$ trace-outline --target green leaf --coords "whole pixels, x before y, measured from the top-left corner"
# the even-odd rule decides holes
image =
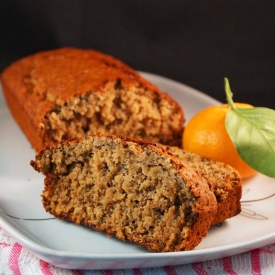
[[[239,154],[242,159],[255,170],[270,177],[275,177],[275,111],[267,108],[258,107],[252,108],[239,108],[233,107],[227,114],[225,123],[227,131]]]

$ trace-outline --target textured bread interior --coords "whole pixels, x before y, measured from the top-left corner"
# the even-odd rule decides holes
[[[177,145],[179,144],[182,132],[178,122],[182,120],[182,114],[170,102],[157,94],[136,85],[126,89],[122,85],[120,81],[113,83],[108,83],[101,92],[90,92],[85,95],[78,96],[62,105],[58,105],[55,101],[56,106],[52,111],[45,116],[44,128],[44,135],[49,139],[55,141],[59,141],[72,138],[78,138],[86,134],[110,134],[130,136],[136,138],[147,139],[154,142],[160,142],[164,144]]]
[[[82,223],[100,230],[106,231],[108,235],[114,235],[123,240],[128,240],[136,242],[154,251],[176,251],[192,249],[199,243],[202,237],[206,235],[215,211],[215,198],[206,197],[207,204],[200,207],[200,211],[205,211],[205,222],[201,222],[192,233],[193,227],[199,217],[196,208],[197,199],[183,178],[179,171],[175,169],[175,165],[170,159],[154,150],[149,146],[145,146],[132,142],[109,138],[93,138],[89,137],[76,144],[68,143],[62,147],[58,147],[53,150],[45,150],[36,161],[35,168],[46,174],[45,187],[42,198],[45,209],[59,218],[66,218],[78,224]],[[213,204],[213,208],[207,208]]]
[[[217,213],[212,223],[213,224],[219,223],[240,213],[241,209],[241,205],[240,201],[242,193],[242,179],[238,171],[230,166],[223,163],[214,161],[206,157],[201,156],[176,147],[170,146],[164,146],[164,148],[186,163],[192,168],[197,171],[210,182],[212,186],[212,190],[216,197],[218,205]]]

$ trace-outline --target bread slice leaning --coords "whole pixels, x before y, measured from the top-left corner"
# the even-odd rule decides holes
[[[205,178],[211,183],[213,191],[216,197],[218,206],[217,210],[217,214],[211,224],[217,224],[222,222],[227,219],[235,216],[241,212],[241,204],[240,202],[242,194],[242,183],[243,181],[238,171],[232,167],[221,162],[218,162],[210,159],[187,151],[174,146],[163,146],[163,148],[177,157],[192,168],[197,171]]]
[[[127,240],[148,248],[149,250],[157,252],[180,251],[192,249],[198,245],[204,236],[206,236],[217,210],[216,199],[206,180],[179,160],[154,144],[129,138],[109,135],[89,135],[76,140],[66,141],[47,148],[38,153],[35,160],[30,162],[34,169],[46,175],[45,186],[42,196],[43,205],[46,211],[61,219],[67,219],[79,224],[84,224],[97,230],[104,231],[109,235],[113,235],[122,240]]]

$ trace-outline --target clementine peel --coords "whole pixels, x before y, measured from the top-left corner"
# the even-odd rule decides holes
[[[226,115],[230,108],[227,103],[222,105],[212,106],[204,109],[191,118],[185,128],[183,136],[183,148],[188,151],[228,164],[238,170],[242,177],[245,178],[252,176],[257,172],[242,160],[237,151],[227,132],[225,124]],[[235,103],[236,108],[253,108],[253,106],[245,103]]]

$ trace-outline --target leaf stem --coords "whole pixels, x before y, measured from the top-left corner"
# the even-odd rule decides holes
[[[225,89],[226,97],[228,104],[232,109],[236,110],[236,109],[233,99],[233,94],[230,87],[229,82],[227,78],[224,78],[225,84]]]

